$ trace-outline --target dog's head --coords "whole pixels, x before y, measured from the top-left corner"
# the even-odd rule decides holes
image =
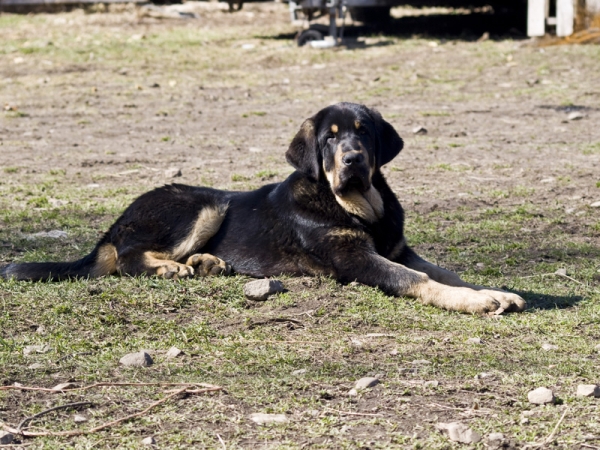
[[[304,122],[292,142],[286,154],[287,161],[295,168],[314,180],[328,179],[335,196],[343,198],[356,192],[364,193],[370,189],[373,175],[379,168],[393,159],[402,149],[403,141],[391,125],[383,119],[379,113],[362,105],[350,103],[339,103],[325,108]]]

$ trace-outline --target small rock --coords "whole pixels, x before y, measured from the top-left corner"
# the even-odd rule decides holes
[[[68,382],[64,383],[62,383],[57,385],[52,388],[52,391],[60,392],[66,389],[72,389],[78,387],[78,385],[74,383]]]
[[[274,414],[258,413],[254,413],[250,415],[250,420],[260,425],[264,424],[275,423],[284,423],[288,422],[288,418],[283,414]]]
[[[173,346],[167,351],[166,356],[167,359],[173,359],[184,355],[184,352],[176,347]]]
[[[0,430],[0,445],[7,445],[11,444],[14,438],[14,435],[8,432]]]
[[[360,340],[355,338],[351,338],[350,340],[352,345],[354,345],[356,347],[361,347],[363,346],[363,342]]]
[[[600,201],[597,201],[592,203],[588,206],[596,208],[600,208]]]
[[[479,345],[483,344],[483,342],[481,339],[481,338],[474,337],[472,338],[467,339],[466,343],[470,344]]]
[[[594,347],[596,351],[600,352],[600,344],[598,344]]]
[[[73,418],[74,422],[77,423],[83,423],[88,421],[87,417],[84,416],[79,414],[76,414]]]
[[[428,131],[425,127],[421,126],[416,126],[418,127],[413,128],[412,132],[416,135],[424,135],[428,133]]]
[[[28,369],[34,370],[38,370],[46,368],[45,367],[43,364],[39,363],[34,363],[30,365],[29,364]]]
[[[34,353],[46,353],[51,350],[51,347],[45,344],[41,344],[43,345],[31,345],[24,347],[23,352],[24,355],[26,356],[30,355]]]
[[[259,301],[263,301],[267,299],[269,295],[282,292],[284,291],[284,287],[281,281],[277,280],[262,279],[246,283],[244,287],[244,293],[247,298],[251,300]]]
[[[483,372],[478,374],[473,377],[477,380],[492,380],[496,378],[494,374],[493,373],[489,373]]]
[[[249,152],[254,153],[261,153],[263,150],[261,148],[255,147],[249,147]]]
[[[164,171],[164,174],[166,178],[173,178],[182,176],[182,172],[180,168],[178,168],[172,167],[174,168],[169,168]]]
[[[522,417],[519,422],[521,425],[525,425],[529,423],[531,421],[528,418],[524,417]]]
[[[450,440],[467,444],[476,443],[481,441],[482,437],[480,434],[472,430],[467,426],[461,423],[455,422],[450,423],[440,423],[436,424],[436,428],[443,431],[446,431]]]
[[[558,350],[559,347],[556,345],[551,344],[547,343],[543,343],[541,347],[543,350],[548,351]]]
[[[579,120],[585,117],[583,113],[576,111],[572,111],[568,116],[568,120],[572,121],[577,120]]]
[[[576,395],[579,397],[596,397],[594,398],[600,397],[600,386],[593,384],[591,385],[578,385],[577,387],[577,391]]]
[[[146,367],[152,365],[153,361],[151,357],[147,352],[140,352],[128,354],[124,356],[120,359],[119,363],[125,366],[136,367]]]
[[[143,445],[154,445],[156,444],[156,440],[151,436],[149,437],[144,438],[141,442]]]
[[[563,276],[567,276],[567,270],[564,268],[560,268],[554,272],[556,275]]]
[[[365,377],[356,381],[354,388],[349,391],[348,394],[350,396],[354,396],[358,395],[358,392],[365,389],[373,387],[378,384],[379,384],[380,380],[375,377]]]
[[[439,381],[435,380],[430,380],[432,381],[427,381],[422,385],[426,388],[431,388],[438,387],[439,385]]]
[[[528,399],[530,403],[537,404],[545,404],[554,403],[555,399],[553,392],[549,389],[545,387],[540,387],[528,393]]]
[[[292,374],[296,376],[305,374],[307,371],[307,369],[300,369],[293,371]]]
[[[392,356],[397,356],[399,353],[397,349],[393,349],[388,353]]]
[[[503,445],[505,438],[503,433],[490,433],[487,438],[487,444],[488,448],[493,449],[493,450],[500,449]]]

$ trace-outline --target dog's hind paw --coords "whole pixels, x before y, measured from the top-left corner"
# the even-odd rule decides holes
[[[209,254],[194,254],[188,258],[186,265],[196,268],[196,275],[202,277],[214,275],[229,275],[231,272],[231,266],[221,259]]]

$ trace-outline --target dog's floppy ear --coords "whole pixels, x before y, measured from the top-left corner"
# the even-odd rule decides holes
[[[403,148],[403,141],[391,124],[384,120],[378,111],[371,109],[370,111],[375,123],[378,134],[379,142],[379,148],[377,154],[377,164],[380,167],[386,164],[396,157]]]
[[[318,147],[316,132],[316,127],[314,118],[310,118],[305,121],[291,143],[286,153],[286,159],[294,168],[303,173],[314,180],[318,180],[320,171],[320,167]]]

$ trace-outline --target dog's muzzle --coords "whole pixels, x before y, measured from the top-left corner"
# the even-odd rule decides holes
[[[338,185],[336,191],[337,195],[343,196],[351,191],[357,190],[362,193],[367,191],[371,187],[370,172],[370,168],[364,154],[356,151],[350,151],[344,153],[341,159],[341,167],[338,168]]]

